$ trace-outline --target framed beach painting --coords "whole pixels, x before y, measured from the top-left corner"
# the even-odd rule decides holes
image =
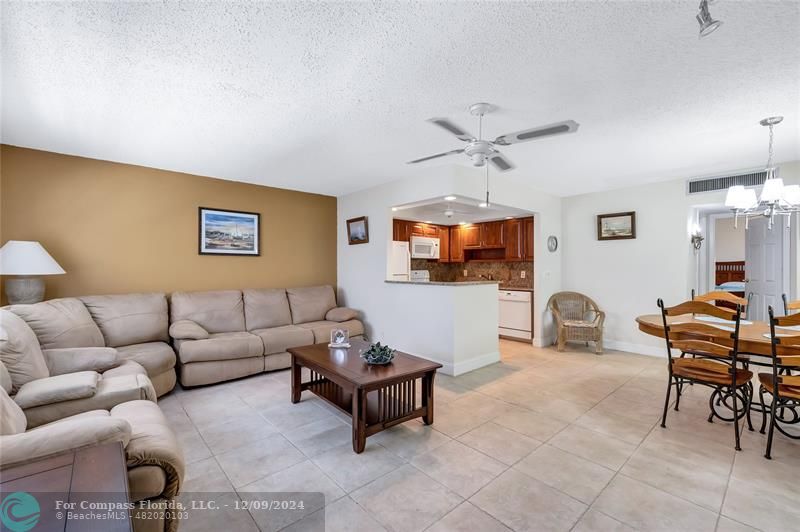
[[[368,226],[367,217],[364,216],[347,220],[347,227],[348,241],[350,245],[369,243]]]
[[[636,227],[635,212],[630,212],[626,212],[597,215],[597,240],[636,239]]]
[[[260,256],[260,214],[247,212],[199,207],[199,254],[208,255],[229,255]]]

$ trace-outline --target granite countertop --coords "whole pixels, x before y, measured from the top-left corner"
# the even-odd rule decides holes
[[[518,291],[533,292],[533,288],[523,288],[517,287],[501,286],[500,285],[499,290],[506,291]]]
[[[385,280],[385,283],[398,284],[428,285],[445,286],[469,286],[476,285],[499,284],[499,281],[460,281],[452,282],[430,281],[413,281],[391,280]]]

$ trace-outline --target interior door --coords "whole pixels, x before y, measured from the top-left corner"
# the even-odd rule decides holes
[[[745,271],[746,289],[745,296],[752,291],[752,300],[747,314],[748,319],[764,321],[768,320],[767,307],[772,306],[778,315],[782,315],[781,295],[784,291],[784,243],[787,238],[786,234],[788,230],[783,217],[777,217],[773,228],[768,230],[768,220],[764,218],[757,218],[749,221],[749,227],[746,231],[745,240]]]

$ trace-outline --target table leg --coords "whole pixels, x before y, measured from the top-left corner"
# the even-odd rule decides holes
[[[434,421],[434,383],[435,371],[432,371],[425,374],[422,383],[422,402],[425,409],[425,415],[423,416],[423,420],[426,425],[431,425]]]
[[[367,411],[366,404],[366,392],[362,389],[357,388],[353,390],[352,399],[352,439],[353,449],[355,453],[361,453],[365,450],[366,436],[366,415]]]
[[[301,396],[301,368],[293,354],[292,356],[291,363],[291,379],[292,383],[291,390],[291,400],[293,404],[299,403]]]

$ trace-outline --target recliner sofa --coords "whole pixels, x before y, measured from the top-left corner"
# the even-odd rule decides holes
[[[169,319],[166,296],[162,293],[93,296],[54,299],[34,304],[11,305],[5,308],[23,319],[34,331],[43,350],[67,348],[115,348],[120,359],[136,362],[144,368],[158,396],[163,395],[174,388],[176,380],[175,368],[176,361],[175,353],[169,343]]]
[[[287,289],[255,289],[172,293],[170,300],[171,325],[169,332],[174,341],[179,361],[180,381],[183,386],[195,386],[219,382],[262,372],[290,367],[289,348],[316,343],[328,342],[333,328],[347,328],[351,337],[363,336],[364,328],[355,310],[337,306],[334,290],[330,285]]]

